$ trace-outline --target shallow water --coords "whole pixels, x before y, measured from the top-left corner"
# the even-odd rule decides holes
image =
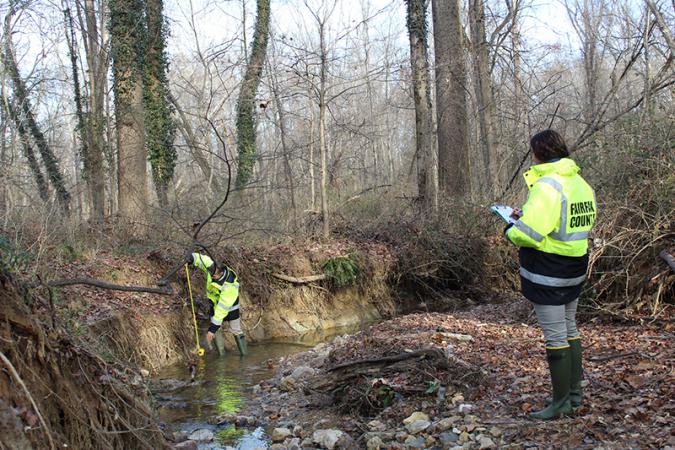
[[[242,358],[236,350],[227,352],[221,357],[216,350],[209,351],[199,360],[194,382],[190,382],[190,370],[185,363],[167,367],[158,373],[154,380],[153,394],[157,403],[160,421],[166,423],[171,431],[181,431],[189,433],[198,429],[207,429],[215,432],[215,441],[200,445],[200,449],[222,449],[229,445],[241,450],[250,450],[267,448],[269,440],[262,429],[249,430],[243,429],[236,429],[231,425],[217,427],[208,423],[209,419],[224,413],[237,413],[254,394],[252,388],[260,382],[273,376],[275,368],[269,368],[267,362],[285,356],[306,350],[321,342],[326,342],[339,335],[359,331],[363,326],[327,330],[305,335],[300,339],[292,342],[272,342],[249,344],[249,354]],[[225,339],[233,339],[230,335]]]

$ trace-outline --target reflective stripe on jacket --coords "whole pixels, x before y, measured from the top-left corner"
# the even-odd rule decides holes
[[[239,318],[239,303],[238,299],[240,286],[238,278],[234,270],[226,266],[223,275],[218,279],[214,279],[211,273],[214,262],[209,256],[196,253],[192,253],[194,266],[204,271],[207,279],[206,286],[207,295],[213,304],[214,312],[210,323],[220,326],[228,314],[232,312],[232,319]]]
[[[522,209],[524,215],[506,231],[506,237],[517,246],[521,247],[520,256],[521,266],[520,271],[523,294],[533,302],[547,304],[564,304],[577,298],[585,281],[588,262],[588,236],[596,218],[597,206],[594,191],[579,174],[580,169],[572,159],[564,158],[557,161],[532,166],[524,175],[529,191],[528,199]]]
[[[524,175],[529,191],[528,199],[522,209],[523,215],[507,232],[507,237],[518,247],[530,247],[544,252],[567,256],[584,256],[588,251],[588,235],[595,221],[597,208],[594,191],[579,174],[580,169],[570,158],[564,158],[554,162],[532,166]]]

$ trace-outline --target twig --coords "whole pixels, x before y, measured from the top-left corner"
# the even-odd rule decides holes
[[[605,356],[592,357],[588,358],[589,361],[598,362],[602,362],[615,359],[624,358],[632,356],[639,355],[639,352],[629,352],[625,353],[617,354]]]
[[[28,398],[36,413],[44,429],[50,444],[50,448],[55,450],[56,448],[50,431],[35,401],[26,386],[9,359],[0,351],[0,357],[7,367],[17,383],[19,384]]]
[[[403,353],[396,355],[378,358],[375,358],[352,361],[332,367],[327,370],[329,372],[359,365],[367,364],[390,363],[398,362],[413,358],[424,356],[441,356],[443,355],[441,351],[437,349],[424,349],[416,351]]]
[[[527,151],[521,160],[516,170],[499,197],[500,199],[504,197],[511,187],[516,178],[520,172],[522,168],[530,154],[531,148],[528,144],[528,149]],[[557,116],[558,111],[561,105],[559,102],[551,118],[548,128],[550,129],[553,124],[553,122]]]
[[[232,191],[231,186],[231,182],[232,170],[230,161],[227,155],[227,145],[218,131],[215,125],[210,118],[206,117],[205,118],[215,133],[223,148],[223,152],[225,155],[224,161],[227,168],[227,187],[224,198],[221,202],[211,213],[207,218],[201,221],[197,227],[196,227],[192,237],[192,247],[196,245],[202,247],[211,258],[215,261],[215,259],[206,245],[200,243],[197,239],[199,233],[202,229],[218,212],[225,204],[228,200],[229,196]],[[170,272],[165,275],[157,284],[161,286],[167,285],[170,278],[178,272],[184,265],[184,261],[182,260],[172,268]],[[185,255],[187,257],[193,248],[189,248]]]

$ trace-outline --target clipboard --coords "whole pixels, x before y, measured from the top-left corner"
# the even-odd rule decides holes
[[[506,205],[492,205],[489,209],[501,219],[508,224],[513,224],[518,221],[510,216],[514,210],[510,207]]]

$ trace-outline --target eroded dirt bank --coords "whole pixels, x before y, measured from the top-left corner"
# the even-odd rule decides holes
[[[311,244],[299,251],[287,246],[268,247],[264,249],[229,249],[222,257],[239,272],[242,286],[240,294],[243,329],[252,343],[274,340],[296,341],[313,332],[374,322],[393,316],[415,302],[409,294],[396,289],[390,284],[394,261],[389,250],[383,245],[361,245],[357,250],[340,241],[325,245]],[[56,290],[57,320],[74,335],[82,337],[92,349],[105,359],[128,363],[151,372],[193,357],[195,339],[185,273],[181,269],[171,284],[175,295],[167,296],[156,294],[102,290],[86,286],[74,286]],[[141,285],[152,286],[175,260],[175,255],[159,252],[131,256],[115,255],[103,252],[92,257],[61,264],[57,269],[61,277],[75,278],[85,276],[125,285]],[[279,273],[294,279],[324,273],[322,265],[336,257],[354,259],[358,272],[357,277],[341,286],[328,279],[315,282],[291,282],[275,277]],[[208,301],[204,297],[203,276],[197,271],[192,271],[192,282],[198,320],[203,323],[208,320]],[[226,345],[233,350],[235,344],[227,338]]]
[[[453,448],[664,448],[675,445],[673,430],[675,407],[675,358],[673,325],[626,326],[583,324],[581,328],[585,347],[585,402],[572,417],[552,422],[535,422],[527,419],[527,413],[541,406],[548,393],[549,382],[540,330],[529,317],[530,307],[524,300],[504,305],[483,306],[464,313],[450,314],[432,313],[408,315],[378,324],[363,332],[338,338],[330,345],[321,344],[310,351],[281,359],[275,378],[256,386],[258,400],[242,413],[268,425],[276,442],[271,449],[343,448],[393,449],[414,448],[442,449]],[[214,420],[238,420],[225,417]]]
[[[60,328],[55,326],[55,316],[51,320],[41,314],[49,306],[49,301],[28,290],[4,268],[0,267],[0,381],[0,448],[7,449],[59,448],[100,449],[122,448],[159,449],[169,447],[147,403],[149,397],[141,377],[127,367],[107,362],[72,338]]]

